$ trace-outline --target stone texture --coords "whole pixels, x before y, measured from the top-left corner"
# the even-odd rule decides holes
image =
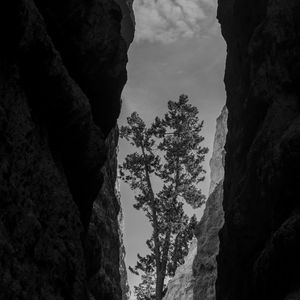
[[[219,249],[219,239],[218,234],[220,229],[223,225],[224,219],[224,213],[222,208],[223,190],[223,182],[221,181],[216,187],[210,196],[209,196],[203,216],[195,232],[198,240],[198,250],[193,265],[193,272],[195,280],[193,291],[194,296],[193,299],[198,300],[212,300],[216,299],[215,290],[215,284],[217,277],[217,266],[216,259]]]
[[[221,23],[222,32],[228,46],[228,53],[226,65],[225,82],[227,94],[228,122],[223,204],[225,213],[225,224],[220,235],[220,252],[218,258],[217,300],[253,300],[266,299],[281,300],[286,298],[300,290],[299,227],[300,137],[299,83],[300,63],[300,1],[258,0],[219,0],[218,17]]]
[[[178,267],[174,276],[174,277],[169,280],[167,287],[167,292],[163,300],[193,300],[193,287],[194,285],[193,270],[192,268],[194,259],[197,251],[197,241],[198,240],[194,239],[191,244],[188,255],[185,258],[184,264]]]
[[[219,116],[216,121],[216,128],[213,147],[213,151],[212,156],[210,162],[210,183],[209,196],[214,191],[217,186],[224,178],[225,151],[224,147],[225,147],[226,138],[227,132],[227,126],[228,112],[226,106],[224,106]]]
[[[87,237],[86,248],[87,274],[90,294],[96,299],[126,300],[129,292],[125,262],[125,249],[123,243],[123,218],[119,192],[116,188],[117,182],[117,164],[118,127],[116,126],[110,133],[106,140],[106,146],[108,150],[106,162],[102,170],[104,181],[100,192],[97,198],[93,204],[93,209]]]
[[[296,300],[300,299],[300,291],[294,293],[292,293],[288,295],[285,299],[286,300]]]
[[[1,38],[0,57],[0,261],[0,299],[89,299],[86,257],[84,244],[94,201],[98,196],[103,180],[101,169],[106,159],[105,137],[114,126],[120,109],[120,94],[126,79],[127,45],[121,34],[122,11],[115,2],[102,0],[81,2],[75,0],[64,2],[58,1],[19,0],[0,3],[0,34]],[[118,258],[110,263],[117,271],[119,267],[119,243],[113,245],[111,251]],[[96,293],[92,292],[94,299],[107,299]],[[120,289],[117,275],[115,282],[118,297]],[[111,221],[118,224],[117,213]],[[111,278],[115,276],[115,270],[107,274]],[[115,238],[114,231],[109,238]]]
[[[118,140],[118,129],[114,128],[106,139],[106,145],[108,149],[107,158],[106,162],[102,170],[104,181],[100,192],[97,198],[93,204],[93,209],[91,219],[89,225],[86,246],[87,275],[89,290],[92,296],[97,299],[104,299],[121,300],[121,292],[119,268],[119,252],[120,246],[119,235],[118,216],[120,207],[115,192],[115,186],[117,167],[116,148]]]
[[[219,251],[219,239],[218,234],[224,223],[224,214],[222,205],[223,197],[224,160],[225,156],[224,146],[225,144],[227,132],[227,119],[228,113],[225,106],[217,120],[217,122],[212,157],[210,161],[211,175],[210,194],[206,202],[206,206],[202,218],[195,231],[198,242],[197,249],[197,253],[193,265],[193,272],[195,280],[194,287],[194,300],[213,300],[216,298],[215,291],[215,284],[217,277],[217,268],[216,257]]]
[[[130,288],[128,280],[127,271],[127,267],[125,261],[126,251],[123,236],[124,238],[125,226],[124,217],[122,209],[121,202],[120,188],[118,178],[116,181],[115,190],[116,194],[120,207],[118,218],[119,228],[120,251],[119,256],[120,254],[119,260],[120,258],[119,267],[121,280],[122,300],[127,300],[129,299],[131,295]]]

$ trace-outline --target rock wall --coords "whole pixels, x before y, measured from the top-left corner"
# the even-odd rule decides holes
[[[100,197],[99,192],[103,182],[101,169],[106,162],[107,148],[116,146],[105,145],[107,135],[115,125],[120,109],[120,95],[126,80],[127,49],[130,42],[133,25],[127,17],[127,25],[132,24],[128,31],[123,28],[122,16],[131,14],[129,6],[120,7],[116,2],[105,0],[80,1],[76,0],[62,1],[17,0],[0,2],[0,34],[1,38],[0,57],[0,243],[0,299],[90,299],[108,299],[104,295],[113,291],[115,299],[120,299],[118,231],[118,204],[114,203],[114,213],[103,204],[101,209],[111,217],[110,223],[104,225],[108,231],[114,230],[108,238],[105,231],[101,237],[103,248],[114,239],[111,250],[112,259],[110,267],[105,255],[96,255],[94,263],[87,259],[89,226],[94,201]],[[94,287],[94,272],[90,267],[91,263],[105,271],[104,278],[112,282],[111,286],[101,283],[104,290],[98,291]],[[122,36],[122,32],[127,32],[128,36]]]
[[[224,179],[225,152],[225,145],[227,133],[227,129],[228,111],[225,105],[221,112],[216,121],[216,127],[213,147],[213,151],[212,156],[209,163],[210,167],[210,182],[209,195],[211,195],[216,188],[219,183]]]
[[[178,267],[175,274],[173,278],[170,279],[167,285],[167,292],[163,300],[193,300],[193,290],[194,282],[193,271],[193,267],[192,269],[194,259],[197,252],[197,241],[195,238],[191,243],[188,255],[185,258],[184,264]]]
[[[131,293],[129,284],[128,280],[127,267],[125,262],[126,252],[124,241],[125,224],[123,212],[121,204],[121,198],[119,181],[118,177],[115,183],[115,191],[116,195],[120,208],[118,217],[119,231],[120,248],[119,259],[120,260],[119,265],[121,280],[122,300],[129,300]]]
[[[225,156],[224,145],[225,145],[227,130],[227,119],[228,113],[226,107],[224,107],[220,116],[218,117],[214,142],[212,158],[210,160],[211,176],[210,192],[202,218],[195,231],[198,242],[197,247],[197,253],[193,265],[193,272],[195,280],[194,287],[194,300],[215,300],[215,284],[217,277],[217,268],[216,257],[219,251],[219,239],[218,234],[223,225],[224,219],[224,214],[222,205],[223,197],[224,160]]]
[[[118,129],[116,125],[111,131],[106,140],[106,146],[108,150],[106,162],[102,170],[104,181],[101,190],[93,204],[93,209],[86,239],[85,248],[87,268],[87,276],[90,295],[96,299],[127,300],[129,291],[125,261],[125,249],[123,243],[123,218],[119,194],[119,192],[116,188],[117,184],[117,164]]]
[[[295,0],[286,1],[274,0],[219,0],[218,14],[223,34],[228,46],[225,80],[227,94],[228,122],[224,187],[224,196],[225,224],[220,235],[220,251],[218,259],[217,300],[298,299],[300,286],[300,203],[299,199],[300,165],[300,87],[298,78],[300,73],[300,2]]]

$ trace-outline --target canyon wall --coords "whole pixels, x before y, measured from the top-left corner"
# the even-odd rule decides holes
[[[194,277],[193,276],[193,267],[192,269],[194,259],[197,251],[197,241],[195,238],[191,243],[188,255],[185,258],[184,264],[178,267],[175,274],[173,278],[170,279],[167,285],[167,292],[163,300],[192,300],[193,298]]]
[[[300,267],[300,198],[299,193],[300,171],[300,87],[299,83],[300,65],[300,2],[295,0],[286,1],[274,0],[219,0],[218,17],[228,49],[225,77],[228,113],[228,134],[225,148],[226,152],[223,207],[225,212],[225,223],[220,235],[220,251],[217,259],[218,265],[218,277],[216,287],[217,300],[299,299],[300,281],[299,273]]]
[[[107,157],[106,162],[102,170],[103,178],[103,184],[99,194],[93,204],[93,208],[85,243],[85,248],[88,288],[91,298],[94,299],[127,300],[129,296],[129,288],[127,278],[127,269],[125,263],[125,250],[123,240],[124,223],[119,193],[117,175],[117,167],[118,127],[112,129],[105,142],[107,149]]]
[[[126,80],[127,49],[133,37],[134,23],[129,1],[92,0],[83,2],[78,0],[62,1],[17,0],[0,2],[0,31],[1,35],[0,60],[0,259],[0,299],[121,299],[119,267],[119,228],[118,222],[119,202],[110,195],[105,195],[105,186],[111,186],[114,174],[106,175],[116,167],[108,168],[118,140],[111,138],[120,109],[120,95]],[[92,230],[96,211],[100,216],[105,215],[97,241],[101,244],[98,253],[90,242],[93,238]],[[105,177],[106,183],[100,192]],[[110,245],[110,254],[106,249]]]
[[[217,122],[212,157],[210,161],[211,176],[210,189],[210,194],[206,202],[206,206],[202,218],[195,231],[195,235],[198,241],[197,248],[197,253],[193,263],[193,272],[195,280],[194,287],[194,300],[215,300],[215,284],[217,277],[217,268],[216,257],[219,251],[219,239],[218,234],[223,225],[224,219],[224,214],[222,206],[223,196],[224,161],[225,157],[224,145],[225,145],[227,130],[227,110],[225,106],[217,120]]]

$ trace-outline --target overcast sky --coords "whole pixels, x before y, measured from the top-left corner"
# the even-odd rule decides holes
[[[216,0],[135,0],[134,5],[136,24],[135,40],[129,49],[128,81],[122,96],[123,102],[122,112],[119,121],[120,126],[126,123],[126,119],[133,111],[137,111],[146,122],[152,121],[156,115],[166,112],[168,100],[177,100],[180,94],[187,94],[190,98],[191,102],[199,108],[199,117],[204,120],[203,134],[205,138],[205,144],[210,150],[206,161],[207,177],[209,177],[208,162],[210,158],[215,128],[215,121],[225,103],[225,92],[223,82],[226,48],[220,33],[219,25],[216,19]],[[141,211],[136,211],[132,206],[134,202],[133,194],[125,184],[121,182],[121,200],[123,208],[125,221],[125,245],[127,253],[126,260],[127,265],[135,266],[137,253],[144,254],[147,249],[145,243],[151,232],[146,219]],[[125,156],[132,151],[126,141],[120,141],[119,162],[121,163]],[[128,271],[129,281],[131,287],[138,282],[138,278]],[[206,180],[202,187],[204,194],[208,193],[209,180]]]

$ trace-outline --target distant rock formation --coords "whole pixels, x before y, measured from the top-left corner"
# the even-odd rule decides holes
[[[223,35],[227,43],[227,58],[225,75],[228,115],[228,132],[226,144],[226,155],[223,204],[225,215],[225,223],[220,235],[220,251],[218,257],[218,277],[216,286],[217,300],[266,300],[299,299],[300,283],[300,193],[299,189],[300,177],[300,90],[299,78],[300,70],[300,0],[281,1],[277,0],[219,0],[218,15],[221,25]]]
[[[194,276],[195,280],[194,287],[194,299],[209,300],[215,300],[215,284],[217,277],[217,268],[216,257],[219,251],[219,239],[218,234],[224,222],[224,216],[222,204],[223,198],[223,188],[224,166],[225,152],[224,148],[227,132],[227,118],[228,114],[225,106],[217,120],[217,123],[212,157],[210,161],[211,175],[210,194],[206,202],[206,206],[201,220],[196,229],[195,234],[198,240],[197,253],[193,265]]]
[[[114,174],[102,174],[101,169],[111,163],[110,159],[118,140],[107,138],[115,126],[120,110],[120,95],[126,80],[127,50],[133,36],[132,11],[130,7],[110,0],[100,0],[82,1],[76,0],[62,1],[18,0],[0,2],[0,34],[1,38],[0,57],[0,299],[53,299],[96,300],[121,299],[119,267],[119,242],[118,221],[119,203],[111,196],[110,185]],[[94,248],[89,248],[93,229],[96,224],[95,212],[104,218],[97,225],[101,230],[95,233],[100,243]],[[104,178],[110,178],[100,192]],[[116,168],[116,164],[111,168],[106,168],[106,172]],[[117,1],[123,4],[131,1]]]
[[[226,140],[227,132],[227,126],[228,112],[226,106],[224,106],[216,122],[216,128],[214,140],[213,150],[212,157],[210,161],[210,184],[209,195],[213,193],[213,192],[217,186],[224,178],[225,153],[225,148],[224,150]]]
[[[210,161],[211,174],[210,193],[206,205],[203,216],[195,231],[197,239],[193,239],[188,256],[185,259],[185,263],[177,269],[174,277],[168,282],[168,290],[164,300],[189,300],[196,299],[211,300],[215,299],[215,283],[217,274],[216,267],[216,257],[219,247],[218,233],[223,223],[224,219],[222,205],[223,188],[222,185],[224,173],[224,147],[227,131],[227,110],[225,106],[217,120],[217,122],[212,157]]]
[[[117,197],[119,201],[120,209],[118,217],[119,229],[120,248],[119,267],[121,279],[122,300],[129,300],[130,296],[130,287],[128,282],[127,269],[125,262],[126,251],[123,239],[124,231],[125,233],[124,217],[122,208],[120,200],[121,200],[119,181],[118,182],[118,178],[116,181],[115,190]]]

